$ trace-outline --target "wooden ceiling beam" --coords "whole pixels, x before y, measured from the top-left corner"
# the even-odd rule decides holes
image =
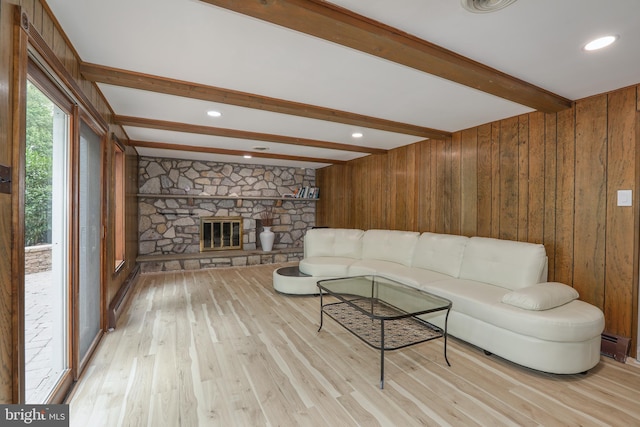
[[[278,154],[259,152],[224,149],[209,147],[176,144],[134,140],[130,140],[127,145],[134,147],[182,151],[238,156],[250,155],[256,158],[262,158],[286,160],[307,162],[329,164],[345,164],[346,161],[331,159],[297,156]]]
[[[259,19],[351,48],[449,80],[535,109],[547,113],[554,113],[570,107],[571,101],[563,97],[431,43],[397,29],[322,0],[200,0],[206,3]]]
[[[388,150],[368,147],[308,139],[278,135],[261,133],[232,129],[213,127],[143,118],[126,116],[114,115],[114,121],[116,125],[149,128],[172,131],[242,139],[254,140],[293,145],[319,148],[373,154],[384,154]]]
[[[211,86],[146,74],[88,63],[81,63],[80,71],[85,79],[91,81],[196,99],[279,113],[339,123],[428,138],[440,139],[450,136],[450,132],[372,117],[321,107]]]

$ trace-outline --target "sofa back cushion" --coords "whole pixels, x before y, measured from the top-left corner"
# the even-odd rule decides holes
[[[479,237],[471,237],[465,248],[459,278],[467,279],[487,283],[509,289],[514,290],[538,283],[547,279],[542,277],[547,265],[547,259],[544,245]]]
[[[314,257],[322,257],[333,256],[360,259],[362,255],[362,238],[365,231],[357,229],[338,229],[328,228],[326,229],[312,229],[307,231],[304,240],[304,248],[305,258]]]
[[[425,232],[419,238],[415,248],[412,262],[412,266],[445,274],[456,278],[459,277],[464,251],[469,239],[468,237],[454,235],[440,234]]]
[[[419,232],[414,232],[390,230],[369,230],[364,233],[363,240],[362,258],[387,261],[398,263],[406,266],[410,266],[412,261],[415,247],[419,236]]]

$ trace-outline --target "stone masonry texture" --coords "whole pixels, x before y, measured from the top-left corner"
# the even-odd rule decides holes
[[[143,272],[205,268],[290,261],[299,259],[302,253],[303,239],[305,231],[315,225],[315,202],[292,199],[280,201],[271,199],[285,196],[304,186],[315,186],[315,170],[272,166],[222,163],[188,160],[141,157],[139,163],[139,194],[150,194],[139,198],[139,252],[141,256],[150,255],[195,254],[200,252],[199,239],[200,217],[241,217],[243,221],[243,250],[259,250],[260,214],[269,208],[273,213],[273,231],[276,235],[274,254],[266,253],[259,257],[254,254],[235,257],[215,258],[215,250],[212,258],[143,262]],[[277,254],[277,249],[301,248],[299,252],[291,254]],[[264,197],[264,200],[241,200],[240,197]],[[184,198],[165,198],[161,195],[184,195]],[[238,199],[220,199],[219,197],[238,197]],[[197,198],[189,198],[189,196],[206,196]]]

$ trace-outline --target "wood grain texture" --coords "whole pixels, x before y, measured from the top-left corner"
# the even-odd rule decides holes
[[[575,248],[574,255],[574,286],[584,300],[600,307],[604,307],[605,281],[606,207],[607,157],[607,95],[598,95],[576,105],[576,137],[577,141],[575,185],[576,189],[575,200],[576,206],[582,209],[576,209],[574,241]]]
[[[142,275],[127,311],[115,331],[107,335],[70,399],[71,426],[156,425],[206,426],[213,425],[287,426],[298,425],[390,426],[395,425],[513,425],[524,426],[553,425],[638,425],[640,421],[640,368],[605,358],[586,375],[550,375],[522,368],[455,339],[448,340],[449,368],[443,360],[441,339],[385,354],[385,390],[378,389],[379,354],[328,318],[319,333],[319,297],[290,297],[274,292],[271,281],[274,264],[261,266]]]
[[[113,114],[108,104],[100,91],[94,83],[83,78],[80,73],[80,60],[77,53],[60,27],[57,21],[46,4],[44,6],[39,0],[34,0],[34,16],[41,16],[40,23],[33,24],[44,42],[55,54],[91,106],[93,112],[98,115],[108,126],[110,132],[114,132],[121,141],[126,144],[129,140],[121,127],[114,125]],[[125,215],[126,219],[125,246],[126,258],[124,268],[116,275],[107,274],[107,295],[109,301],[115,295],[125,279],[131,272],[135,266],[135,260],[137,253],[138,239],[137,228],[137,199],[135,195],[137,191],[137,153],[128,150],[125,163],[127,180]],[[107,205],[111,203],[111,199],[107,198]],[[109,230],[113,224],[107,224]]]
[[[80,68],[81,75],[90,81],[185,97],[267,111],[304,117],[405,134],[420,136],[426,138],[442,138],[450,133],[424,127],[381,119],[333,109],[279,99],[217,87],[152,75],[89,63],[81,63]]]
[[[461,168],[461,162],[462,158],[461,151],[461,140],[462,136],[461,133],[456,133],[450,140],[451,142],[450,159],[451,171],[450,169],[451,181],[450,189],[451,194],[449,198],[451,199],[450,210],[450,226],[448,232],[452,234],[461,234],[462,212],[461,213],[462,206],[462,192],[460,191],[462,183]]]
[[[478,151],[478,133],[476,129],[461,132],[460,162],[461,184],[460,196],[461,202],[461,225],[460,234],[468,236],[478,235]]]
[[[529,160],[530,156],[529,151],[529,115],[523,115],[518,118],[518,176],[517,180],[518,190],[518,197],[517,240],[522,241],[528,241],[529,201]]]
[[[13,57],[13,39],[14,21],[13,12],[15,4],[27,11],[30,26],[29,33],[38,49],[45,47],[54,53],[47,61],[51,60],[52,65],[63,67],[63,80],[67,79],[73,90],[79,90],[77,96],[81,102],[86,103],[85,108],[96,114],[106,127],[111,113],[107,104],[96,86],[81,79],[79,73],[79,62],[75,50],[69,45],[56,20],[51,16],[47,7],[38,0],[13,0],[0,2],[0,85],[3,89],[0,93],[0,163],[12,166],[16,175],[22,169],[11,157],[19,158],[25,154],[17,148],[13,148],[13,117],[11,111],[12,97],[16,89],[12,68],[15,59],[26,64],[27,58],[26,53]],[[17,403],[20,397],[21,360],[18,349],[22,348],[17,337],[22,329],[21,316],[16,309],[16,300],[20,294],[18,284],[22,279],[22,270],[11,267],[10,263],[16,266],[23,265],[24,261],[20,251],[10,248],[24,246],[17,240],[11,243],[11,235],[20,236],[22,231],[15,224],[21,221],[21,215],[17,208],[23,209],[21,196],[12,202],[12,196],[0,194],[0,270],[0,403]],[[132,262],[125,267],[123,274],[127,275],[135,265],[135,255],[137,251],[137,207],[129,212],[127,249]],[[23,194],[18,179],[14,179],[15,194]],[[118,126],[111,127],[124,141],[124,132]],[[129,206],[137,206],[136,198]]]
[[[485,237],[490,237],[492,228],[492,183],[494,179],[492,171],[491,129],[492,129],[491,123],[477,128],[478,134],[478,179],[478,209],[478,236]]]
[[[444,139],[443,152],[442,172],[440,176],[442,192],[441,199],[437,204],[440,209],[440,214],[442,218],[442,225],[441,232],[446,233],[451,233],[452,226],[453,206],[453,197],[454,191],[452,187],[454,180],[452,176],[452,142],[451,138]]]
[[[377,155],[372,155],[350,162],[350,186],[346,187],[347,196],[352,198],[353,213],[351,217],[354,228],[367,229],[384,228],[388,223],[388,209],[391,198],[388,188],[389,176],[387,156]]]
[[[190,124],[137,117],[123,116],[114,116],[115,123],[121,126],[129,126],[199,134],[232,138],[236,138],[280,143],[284,144],[305,146],[355,152],[380,154],[388,152],[387,150],[349,144],[343,144],[326,141],[322,141],[281,135],[277,135],[233,129]]]
[[[435,197],[432,201],[433,205],[434,221],[435,232],[440,233],[446,233],[448,223],[447,218],[450,213],[447,208],[450,206],[450,201],[446,200],[446,196],[450,194],[450,190],[447,186],[447,183],[450,182],[446,176],[447,164],[447,153],[448,141],[444,140],[434,141],[435,145],[435,152],[431,153],[436,155],[435,160],[435,175],[434,179]]]
[[[492,177],[491,184],[491,196],[490,237],[495,238],[499,238],[500,232],[501,208],[501,196],[500,192],[502,175],[504,175],[500,169],[501,142],[500,139],[500,122],[493,122],[491,125],[491,173]]]
[[[570,101],[553,93],[511,76],[419,38],[341,7],[322,0],[281,0],[277,1],[251,0],[240,2],[229,0],[201,0],[207,3],[224,8],[351,48],[446,79],[543,111],[558,112],[570,106]]]
[[[499,197],[499,231],[496,237],[509,240],[517,240],[518,223],[519,191],[518,183],[519,175],[519,139],[518,135],[519,125],[518,117],[514,117],[500,122],[500,130],[499,138],[500,142],[499,155],[499,164],[498,169],[500,172],[499,187],[498,191]]]
[[[415,225],[412,221],[416,218],[415,211],[415,185],[417,185],[417,180],[415,177],[415,145],[405,147],[401,147],[388,154],[388,164],[386,168],[388,171],[388,189],[392,203],[388,203],[388,216],[391,229],[405,230],[414,229]]]
[[[635,241],[629,238],[630,230],[627,225],[634,223],[634,207],[617,207],[617,190],[633,189],[636,179],[636,163],[631,159],[636,159],[639,153],[636,146],[636,112],[632,110],[636,102],[636,88],[628,88],[608,95],[607,100],[608,115],[607,144],[606,210],[605,275],[605,308],[607,329],[619,331],[623,336],[631,336],[633,317],[633,288],[626,284],[634,282],[638,284],[638,277],[634,277],[634,268],[628,268],[638,262],[638,256],[634,256]],[[638,194],[636,189],[633,203],[638,205]],[[636,242],[639,237],[636,230]]]
[[[10,403],[13,399],[13,359],[14,345],[12,312],[14,304],[12,272],[12,196],[8,194],[0,194],[0,403]],[[0,2],[0,82],[8,82],[12,80],[13,46],[13,6],[5,2]],[[12,152],[13,138],[12,125],[13,117],[11,108],[12,102],[12,91],[3,89],[0,93],[0,164],[10,167],[13,163]]]
[[[544,125],[545,125],[544,154],[544,184],[543,231],[543,240],[548,258],[548,274],[549,280],[555,280],[555,253],[556,249],[555,238],[555,221],[557,196],[556,189],[557,167],[557,115],[546,114]]]
[[[615,206],[617,189],[631,189],[636,195],[640,187],[640,126],[637,122],[638,87],[631,87],[579,101],[572,108],[557,114],[532,113],[454,133],[450,140],[431,140],[418,143],[416,173],[418,182],[415,230],[458,234],[458,223],[461,234],[506,238],[544,244],[549,258],[549,280],[557,280],[576,288],[584,300],[604,310],[608,331],[635,338],[637,304],[640,210],[637,203],[630,210]],[[386,171],[365,158],[343,165],[353,171],[358,209],[349,208],[355,217],[365,216],[400,202],[380,189],[380,174],[398,175],[406,172],[404,165],[394,172],[397,162],[385,162],[391,170]],[[382,215],[377,218],[358,222],[364,229],[375,221],[377,229],[398,227]],[[324,191],[322,203],[332,207],[332,193]],[[374,199],[362,198],[360,194],[369,194],[370,189],[376,189]],[[330,177],[337,168],[329,167],[322,172]]]
[[[542,243],[544,238],[544,198],[545,164],[544,160],[545,140],[545,114],[538,112],[529,114],[529,152],[528,156],[529,170],[528,186],[529,190],[528,199],[528,217],[527,221],[528,227],[528,241],[538,243]]]
[[[11,150],[12,184],[11,231],[12,235],[11,244],[11,279],[12,283],[11,294],[11,328],[13,333],[11,363],[13,368],[12,377],[12,402],[24,402],[25,396],[25,301],[24,293],[25,279],[24,249],[25,245],[25,224],[24,219],[25,211],[26,125],[27,79],[28,59],[26,53],[29,40],[24,19],[24,12],[21,8],[15,7],[12,27],[14,47],[11,64],[13,68],[11,84],[12,90],[11,106],[12,110]]]
[[[172,150],[202,153],[208,153],[235,156],[242,156],[251,153],[251,156],[255,158],[275,159],[290,160],[304,162],[308,162],[334,164],[344,164],[345,161],[324,158],[308,157],[302,156],[260,152],[255,152],[251,150],[236,150],[202,146],[197,146],[178,144],[149,141],[129,140],[128,145],[132,147],[141,147],[165,150]]]
[[[575,160],[576,150],[575,127],[575,110],[571,109],[558,114],[557,139],[557,194],[555,224],[556,234],[555,238],[556,246],[554,263],[555,267],[555,280],[564,283],[573,283],[573,269],[575,198]]]
[[[430,173],[429,178],[430,184],[430,191],[427,202],[430,203],[430,219],[429,217],[430,229],[426,231],[436,231],[438,222],[438,213],[441,208],[438,204],[438,188],[440,184],[438,182],[438,159],[441,158],[439,149],[442,145],[444,141],[433,140],[430,145],[430,154],[431,158],[430,163]]]
[[[431,179],[431,171],[432,167],[431,162],[431,153],[432,141],[423,141],[417,144],[419,149],[418,154],[419,165],[417,178],[419,182],[418,193],[418,208],[417,217],[418,222],[417,231],[426,231],[431,230],[431,217],[432,203],[430,203],[430,197],[432,184]]]

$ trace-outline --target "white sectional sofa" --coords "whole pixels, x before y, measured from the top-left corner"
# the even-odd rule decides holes
[[[374,274],[387,277],[451,300],[453,304],[448,323],[449,334],[518,364],[541,371],[559,374],[573,374],[587,371],[599,363],[601,334],[604,328],[604,315],[598,308],[577,299],[578,293],[567,285],[547,282],[547,256],[543,245],[487,238],[385,230],[316,229],[307,231],[304,242],[304,259],[300,261],[299,269],[310,277],[297,277],[283,283],[284,288],[279,289],[279,279],[274,271],[274,288],[285,293],[310,294],[318,293],[316,281],[329,278]],[[444,313],[426,319],[440,327],[444,326]]]

